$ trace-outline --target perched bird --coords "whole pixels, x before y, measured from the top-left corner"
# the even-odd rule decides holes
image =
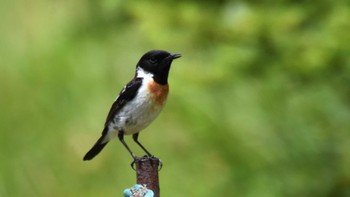
[[[139,132],[146,128],[158,115],[165,105],[169,89],[168,82],[168,76],[172,61],[182,56],[179,54],[174,54],[161,50],[152,50],[143,55],[137,64],[135,77],[125,86],[116,99],[111,108],[107,117],[102,134],[95,144],[86,154],[82,160],[91,160],[101,151],[110,140],[117,136],[122,143],[134,159],[136,159],[135,155],[124,141],[124,135],[132,135],[135,142],[146,152],[148,156],[153,156],[138,140]]]

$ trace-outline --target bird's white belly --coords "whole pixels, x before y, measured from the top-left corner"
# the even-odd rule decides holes
[[[114,117],[113,121],[109,126],[109,133],[108,131],[109,138],[113,138],[117,135],[119,131],[123,131],[127,135],[135,134],[139,132],[148,126],[159,114],[162,109],[162,105],[156,105],[152,99],[150,93],[142,88],[141,88],[138,93],[136,97],[123,107],[119,113]]]

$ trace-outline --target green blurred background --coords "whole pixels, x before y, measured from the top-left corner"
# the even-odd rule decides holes
[[[117,139],[109,144],[100,155],[90,162],[83,162],[82,158],[99,136],[110,106],[121,89],[133,76],[136,63],[143,53],[151,49],[161,49],[182,53],[183,57],[173,63],[169,81],[171,89],[166,108],[157,120],[140,135],[140,139],[151,152],[162,159],[165,168],[160,172],[161,194],[167,197],[196,196],[350,196],[350,2],[345,0],[302,1],[298,0],[267,1],[231,1],[227,0],[211,1],[149,1],[103,0],[99,1],[67,0],[56,1],[34,0],[1,0],[0,12],[0,196],[92,196],[121,196],[123,190],[135,184],[135,173],[130,167],[131,157]],[[142,151],[127,136],[127,141],[138,155],[143,155]]]

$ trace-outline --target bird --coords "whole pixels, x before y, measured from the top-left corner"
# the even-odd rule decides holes
[[[136,156],[129,147],[124,140],[124,135],[131,135],[135,143],[140,146],[149,157],[154,157],[138,140],[139,133],[148,126],[159,114],[162,110],[166,102],[169,90],[168,77],[171,65],[174,59],[180,58],[182,54],[174,53],[170,53],[164,50],[152,50],[147,52],[141,57],[136,66],[136,70],[134,78],[128,83],[124,87],[121,91],[112,105],[105,122],[101,136],[93,146],[85,155],[83,158],[84,161],[93,159],[113,138],[118,137],[121,142],[133,158],[136,161]]]

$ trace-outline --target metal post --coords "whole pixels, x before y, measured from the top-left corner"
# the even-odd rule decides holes
[[[137,184],[146,185],[146,187],[154,192],[154,197],[158,197],[160,196],[160,192],[159,181],[158,173],[160,162],[159,158],[153,157],[149,157],[146,156],[138,158],[135,160],[136,168]]]

